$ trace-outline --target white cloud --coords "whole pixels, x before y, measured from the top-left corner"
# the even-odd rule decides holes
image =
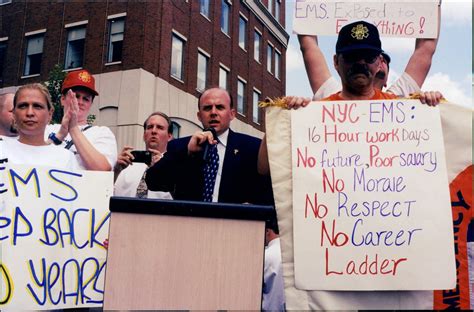
[[[415,45],[415,39],[413,38],[388,38],[384,37],[386,38],[381,38],[383,50],[385,50],[389,55],[394,54],[398,54],[398,53],[402,54],[409,53],[413,52]]]
[[[428,91],[440,91],[448,101],[464,106],[468,107],[472,107],[472,100],[471,95],[466,92],[461,86],[461,83],[457,81],[451,79],[449,75],[439,72],[433,74],[428,76],[423,86],[423,90]]]
[[[471,28],[471,24],[472,16],[471,18],[472,5],[471,0],[443,0],[441,10],[441,21],[442,25],[451,26],[463,26],[467,25]]]
[[[287,48],[286,57],[286,72],[302,70],[305,71],[302,55],[299,49],[299,44],[297,48],[291,41]]]
[[[468,107],[472,107],[471,94],[461,87],[462,86],[471,85],[471,75],[466,76],[460,81],[452,80],[448,74],[438,72],[428,76],[425,81],[422,88],[423,91],[440,91],[447,100],[454,103],[464,106]],[[393,84],[399,77],[400,73],[392,69],[390,69],[389,79],[387,84],[389,86]]]

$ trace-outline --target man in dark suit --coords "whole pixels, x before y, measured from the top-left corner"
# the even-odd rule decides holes
[[[203,92],[199,99],[197,116],[205,130],[196,132],[193,136],[170,141],[165,156],[148,170],[146,178],[148,189],[154,191],[166,191],[171,193],[174,199],[236,203],[273,204],[270,178],[262,176],[257,173],[257,161],[258,151],[261,140],[251,136],[232,131],[229,127],[231,121],[236,117],[231,97],[226,90],[218,88],[212,88]],[[211,162],[216,167],[215,180],[209,184],[203,175],[209,175],[209,168]],[[207,159],[203,154],[212,154],[212,149],[216,149],[218,161],[214,162]],[[211,191],[207,200],[204,190],[207,186]],[[216,134],[216,139],[212,132]]]

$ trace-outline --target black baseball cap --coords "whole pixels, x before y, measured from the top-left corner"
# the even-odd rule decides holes
[[[352,52],[358,50],[371,50],[378,53],[382,52],[381,46],[381,42],[378,30],[376,26],[367,22],[363,21],[359,21],[346,25],[342,27],[339,33],[336,45],[336,54]]]

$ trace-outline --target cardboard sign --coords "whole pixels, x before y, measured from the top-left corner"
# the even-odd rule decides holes
[[[10,166],[0,165],[0,240],[1,244],[0,281],[0,308],[16,310],[36,310],[81,307],[102,307],[103,297],[106,252],[102,244],[108,234],[109,198],[113,191],[112,172],[85,171],[71,172],[61,169],[14,165]]]
[[[313,102],[303,109],[292,111],[291,121],[292,127],[293,209],[295,274],[296,288],[308,290],[420,290],[449,289],[455,286],[456,276],[451,207],[442,132],[438,108],[432,108],[413,100],[378,100],[368,101]]]
[[[381,36],[389,37],[434,38],[438,37],[438,0],[410,1],[373,1],[369,2],[351,1],[329,1],[307,0],[296,0],[295,4],[293,20],[293,32],[298,34],[319,35],[336,35],[344,25],[357,21],[363,20],[376,25]]]

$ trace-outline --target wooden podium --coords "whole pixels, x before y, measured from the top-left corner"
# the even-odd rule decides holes
[[[275,209],[271,206],[265,206],[131,198],[112,197],[110,203],[111,212],[104,298],[104,310],[179,310],[183,309],[240,310],[260,310],[263,278],[265,220],[269,220]]]

